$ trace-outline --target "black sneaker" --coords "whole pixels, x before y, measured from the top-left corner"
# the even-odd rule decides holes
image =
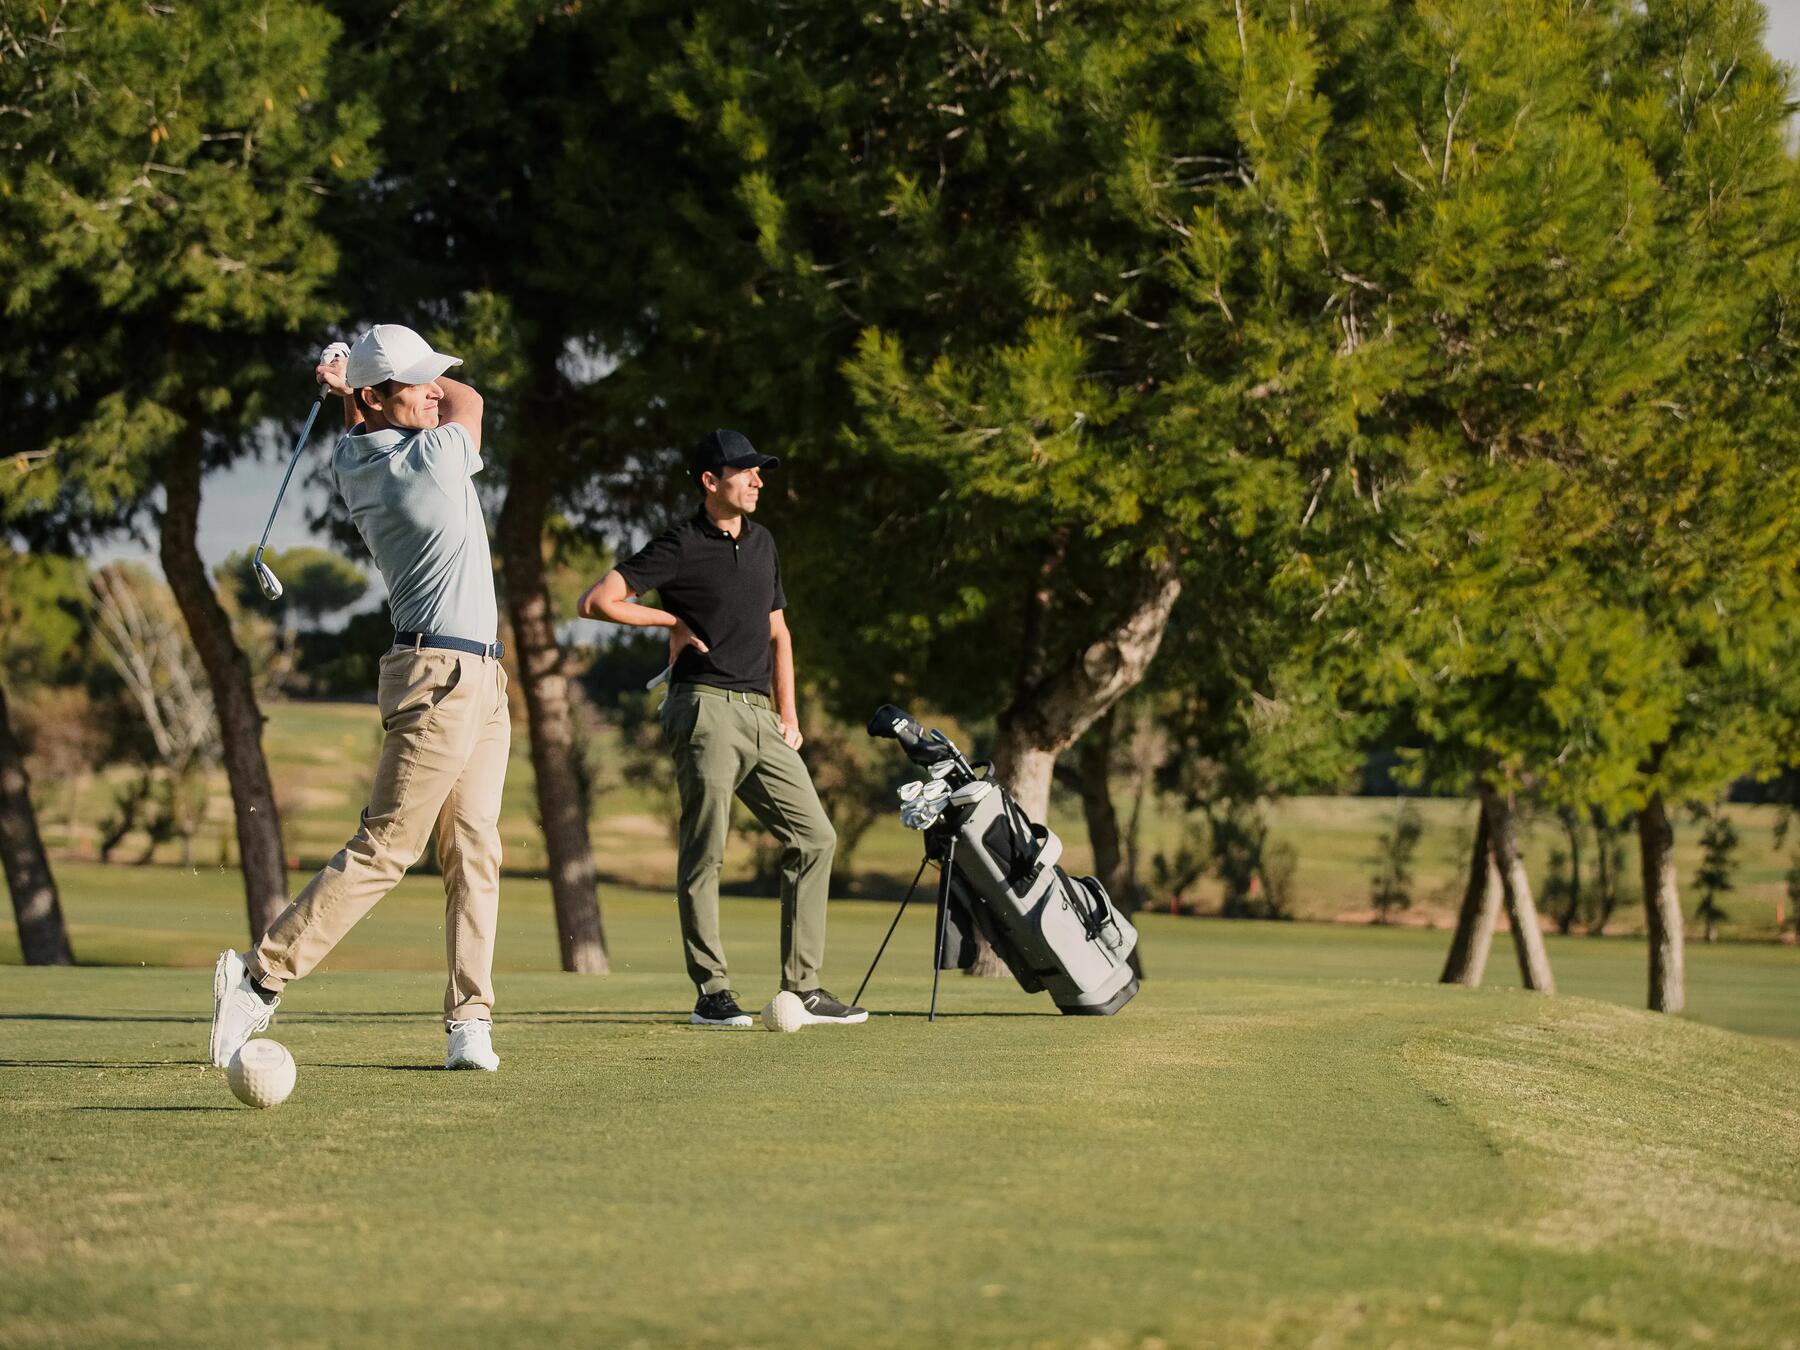
[[[841,1002],[823,988],[809,991],[799,991],[798,995],[806,1014],[806,1024],[854,1024],[866,1022],[868,1014],[863,1008]]]
[[[729,1029],[749,1028],[753,1025],[752,1018],[739,1007],[733,991],[728,989],[700,996],[690,1017],[690,1024]]]

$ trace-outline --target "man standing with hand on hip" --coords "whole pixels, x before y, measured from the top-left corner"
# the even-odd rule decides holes
[[[769,532],[748,519],[757,507],[764,471],[778,464],[735,431],[717,430],[702,438],[690,456],[690,472],[704,499],[700,510],[606,574],[580,601],[581,616],[670,630],[671,682],[661,713],[664,736],[673,757],[681,805],[677,893],[688,972],[700,994],[689,1022],[713,1028],[751,1027],[731,988],[719,930],[719,880],[734,793],[781,842],[781,988],[798,994],[810,1024],[846,1024],[866,1021],[866,1011],[837,1000],[818,985],[824,950],[829,875],[836,837],[801,757],[792,648],[777,552]],[[633,597],[657,591],[662,608],[632,603]]]
[[[475,390],[443,374],[461,359],[437,353],[409,327],[383,323],[362,336],[343,358],[319,366],[318,379],[345,400],[347,429],[332,458],[335,484],[387,584],[395,643],[381,659],[378,700],[385,732],[369,800],[356,833],[278,917],[252,952],[222,952],[215,967],[210,1058],[223,1067],[249,1038],[267,1028],[284,985],[309,973],[419,858],[434,827],[447,899],[445,927],[449,973],[444,1009],[448,1042],[446,1068],[498,1069],[491,1044],[492,960],[498,913],[499,812],[510,743],[510,725],[492,567],[484,516],[471,479],[479,470],[483,400]]]

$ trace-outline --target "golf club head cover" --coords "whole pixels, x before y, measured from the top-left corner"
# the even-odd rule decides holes
[[[905,711],[892,704],[885,704],[878,708],[867,725],[867,732],[871,737],[895,739],[909,749],[921,739],[923,730]]]

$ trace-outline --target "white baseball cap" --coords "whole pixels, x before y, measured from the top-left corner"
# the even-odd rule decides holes
[[[461,358],[436,352],[415,330],[399,324],[378,324],[362,335],[349,350],[344,379],[352,389],[362,389],[392,379],[404,385],[421,384],[435,379],[451,367],[461,363]]]

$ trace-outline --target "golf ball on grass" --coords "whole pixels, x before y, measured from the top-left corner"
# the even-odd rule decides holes
[[[806,1016],[804,1006],[796,993],[784,990],[778,993],[762,1011],[761,1019],[766,1029],[773,1031],[796,1032],[805,1024]]]
[[[278,1106],[288,1098],[295,1086],[296,1066],[290,1052],[278,1042],[266,1038],[248,1041],[233,1057],[227,1071],[229,1085],[234,1095],[245,1104],[261,1109]]]

